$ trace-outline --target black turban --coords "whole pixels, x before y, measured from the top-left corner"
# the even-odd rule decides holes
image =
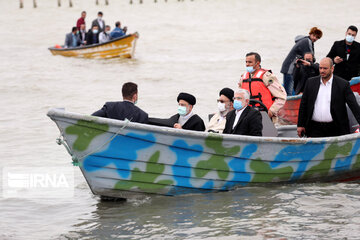
[[[232,89],[228,88],[224,88],[220,91],[219,96],[223,95],[227,97],[231,102],[233,102],[234,92]]]
[[[193,95],[186,93],[181,92],[178,96],[177,98],[177,102],[179,102],[179,100],[183,100],[187,102],[191,105],[195,105],[196,103],[196,99]]]

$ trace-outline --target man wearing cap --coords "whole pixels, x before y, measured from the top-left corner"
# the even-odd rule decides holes
[[[262,122],[262,117],[259,111],[249,106],[248,106],[250,98],[250,93],[245,89],[239,89],[234,95],[234,104],[233,102],[234,109],[227,114],[226,119],[226,124],[223,133],[228,134],[246,135],[253,136],[262,136],[262,131],[263,127]]]
[[[178,114],[173,115],[170,119],[174,124],[173,126],[174,128],[190,130],[201,131],[205,131],[205,125],[203,121],[198,115],[193,113],[193,107],[196,103],[196,99],[193,95],[186,93],[180,93],[177,98],[178,104],[179,104],[178,109]]]
[[[232,89],[228,88],[224,88],[220,91],[219,95],[219,99],[217,100],[218,106],[218,112],[210,119],[208,127],[206,131],[211,132],[222,133],[225,127],[226,121],[226,117],[227,113],[233,110],[233,102],[234,92]]]

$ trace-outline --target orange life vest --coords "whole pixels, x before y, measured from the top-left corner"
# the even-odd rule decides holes
[[[253,77],[250,77],[250,73],[249,72],[245,72],[242,76],[243,81],[242,84],[242,88],[248,90],[250,93],[250,99],[253,99],[261,101],[268,109],[270,108],[274,101],[274,98],[269,90],[265,85],[263,81],[263,77],[266,72],[268,72],[268,70],[263,69],[259,69],[254,73]]]

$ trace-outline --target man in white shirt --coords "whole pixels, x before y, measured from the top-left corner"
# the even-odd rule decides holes
[[[99,43],[105,43],[109,41],[110,41],[110,27],[111,26],[107,25],[106,24],[105,31],[101,32],[99,35]]]
[[[333,74],[334,68],[333,61],[329,58],[325,58],[321,60],[319,68],[320,76],[308,79],[304,91],[300,105],[299,112],[297,133],[299,137],[305,136],[312,137],[327,137],[338,136],[350,133],[349,121],[346,106],[347,103],[356,119],[360,124],[360,108],[350,87],[349,82]]]

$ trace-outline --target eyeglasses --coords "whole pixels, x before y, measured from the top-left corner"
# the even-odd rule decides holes
[[[233,97],[233,100],[242,100],[244,98],[240,97]]]

